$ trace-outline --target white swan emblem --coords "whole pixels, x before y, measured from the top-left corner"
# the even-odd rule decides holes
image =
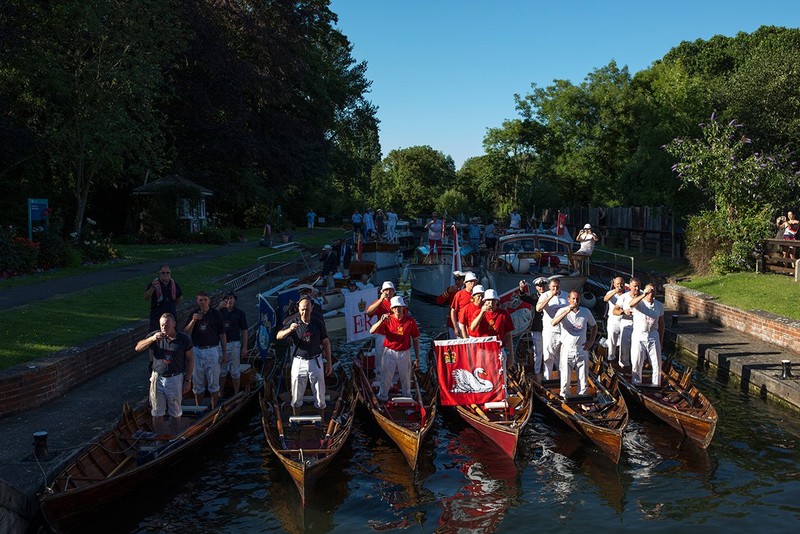
[[[452,393],[481,393],[491,391],[494,387],[493,383],[488,380],[480,378],[480,375],[486,374],[485,369],[479,367],[471,374],[465,369],[456,369],[451,372],[454,380],[454,384],[451,390]]]

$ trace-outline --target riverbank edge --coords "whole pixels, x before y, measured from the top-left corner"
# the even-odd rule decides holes
[[[713,296],[673,284],[664,285],[667,330],[666,337],[675,344],[677,349],[691,353],[699,366],[710,364],[716,368],[719,377],[726,380],[732,377],[739,381],[740,388],[795,410],[800,410],[800,376],[782,380],[783,361],[789,361],[795,374],[800,373],[800,355],[796,352],[800,338],[800,321],[759,310],[743,310],[717,302]]]

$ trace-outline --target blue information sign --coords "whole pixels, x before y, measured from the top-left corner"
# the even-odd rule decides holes
[[[38,199],[28,198],[28,237],[30,241],[33,238],[32,233],[33,223],[47,220],[48,212],[48,199]]]

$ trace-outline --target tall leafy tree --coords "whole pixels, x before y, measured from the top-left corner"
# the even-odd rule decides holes
[[[401,213],[412,215],[427,215],[435,209],[439,198],[455,181],[456,176],[454,160],[429,146],[417,146],[391,151],[372,171],[373,196],[372,201],[378,206],[393,206]]]
[[[81,230],[90,193],[97,182],[116,183],[125,175],[124,169],[133,163],[145,167],[158,167],[163,157],[163,119],[157,108],[163,87],[162,70],[170,63],[181,40],[173,14],[176,4],[171,0],[67,0],[60,2],[10,0],[15,21],[27,29],[20,33],[11,59],[13,67],[5,72],[28,90],[22,97],[28,105],[16,107],[21,119],[41,139],[54,183],[70,191],[75,203],[73,225],[76,232]]]

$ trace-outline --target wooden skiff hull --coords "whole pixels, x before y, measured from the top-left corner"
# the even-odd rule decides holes
[[[206,442],[256,398],[260,385],[249,387],[256,370],[250,368],[242,373],[241,383],[246,386],[239,394],[226,400],[214,410],[208,410],[176,437],[154,435],[149,403],[132,410],[127,404],[123,408],[123,415],[115,426],[77,454],[51,484],[51,490],[40,495],[41,510],[49,525],[56,531],[78,528],[93,514],[121,499],[181,460],[190,452]],[[190,419],[186,413],[183,420]]]
[[[313,436],[302,438],[299,430],[295,431],[290,427],[289,412],[280,411],[281,403],[270,384],[265,384],[265,390],[260,402],[262,413],[262,425],[266,440],[273,452],[288,472],[295,484],[300,495],[303,506],[307,504],[310,491],[349,438],[354,419],[357,396],[352,380],[347,380],[337,394],[336,404],[328,403],[325,417],[326,427],[308,427]],[[282,417],[280,429],[275,415]],[[326,438],[328,430],[332,430],[330,436]],[[283,430],[285,439],[280,439]]]
[[[687,367],[682,376],[667,362],[668,369],[661,370],[661,387],[634,386],[630,380],[630,375],[625,375],[614,368],[618,375],[620,387],[628,399],[642,406],[658,418],[681,433],[692,442],[705,450],[710,444],[714,435],[718,419],[718,415],[713,405],[691,382],[691,369]]]

